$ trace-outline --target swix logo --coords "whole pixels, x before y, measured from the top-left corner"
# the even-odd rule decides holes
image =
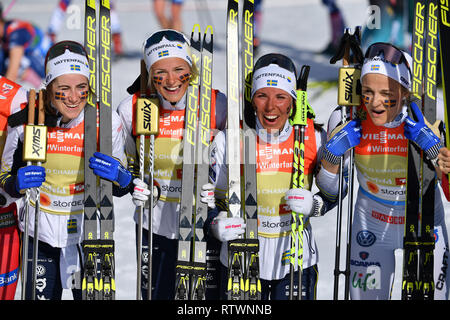
[[[353,94],[354,78],[354,74],[346,71],[345,73],[345,77],[342,81],[344,82],[345,92],[345,100],[351,103],[352,101],[353,103]]]
[[[44,148],[42,146],[42,141],[43,137],[41,135],[41,128],[35,127],[33,127],[32,146],[32,153],[39,157],[41,156],[41,152]]]
[[[143,119],[143,125],[142,123],[143,128],[147,130],[151,130],[152,116],[151,113],[151,105],[148,103],[144,103],[144,105],[141,109],[143,116],[142,121]]]
[[[395,181],[396,185],[406,185],[406,178],[395,178]]]

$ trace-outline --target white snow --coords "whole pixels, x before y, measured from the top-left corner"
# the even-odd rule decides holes
[[[329,19],[327,9],[321,4],[321,0],[285,0],[269,1],[263,2],[263,23],[261,33],[261,45],[259,55],[271,52],[277,52],[285,54],[292,58],[299,69],[302,64],[311,65],[310,81],[331,80],[336,78],[339,65],[329,65],[329,58],[313,54],[324,48],[330,39]],[[116,255],[116,277],[117,299],[133,300],[136,296],[135,229],[133,218],[133,205],[130,196],[115,199],[116,227],[115,233]],[[184,32],[190,34],[193,23],[200,23],[203,28],[208,24],[212,24],[214,28],[214,70],[213,87],[226,92],[225,26],[226,12],[226,0],[186,0],[183,15]],[[151,10],[152,0],[116,0],[122,30],[125,50],[135,52],[139,51],[147,35],[159,29],[156,19]],[[333,298],[333,281],[336,215],[335,209],[323,217],[312,220],[313,228],[319,249],[319,279],[317,291],[318,299],[328,300]],[[58,1],[54,0],[22,0],[15,3],[7,18],[17,18],[32,21],[45,30],[52,11]],[[140,70],[138,59],[123,59],[113,63],[112,75],[113,79],[113,103],[116,107],[122,99],[126,97],[126,88],[134,81]],[[338,91],[334,88],[324,91],[319,87],[308,89],[310,102],[316,113],[318,122],[326,124],[329,115],[336,105]],[[73,0],[71,11],[57,40],[70,39],[83,42],[84,0]],[[337,4],[341,7],[348,26],[353,28],[358,25],[363,25],[366,18],[367,0],[338,0]],[[400,299],[400,271],[397,267],[394,284],[393,299]],[[343,240],[345,240],[346,213],[345,208],[343,225]],[[63,299],[72,299],[70,292],[65,290]],[[396,252],[397,260],[401,265],[401,252]],[[20,284],[17,290],[16,298],[20,299]],[[2,1],[5,9],[11,1]],[[348,208],[346,199],[343,207]]]

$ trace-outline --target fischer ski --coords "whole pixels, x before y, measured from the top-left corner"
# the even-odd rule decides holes
[[[244,274],[244,300],[261,300],[261,286],[259,276],[259,250],[257,208],[257,179],[256,172],[257,168],[256,161],[256,137],[255,118],[251,101],[252,80],[254,60],[253,34],[254,26],[254,0],[244,0],[243,6],[242,21],[243,26],[241,42],[242,49],[243,93],[243,116],[242,114],[244,135],[243,142],[244,164],[244,204],[246,227],[245,237]]]
[[[422,173],[421,186],[422,194],[420,206],[421,208],[421,235],[420,233],[421,246],[419,252],[419,270],[418,276],[421,299],[426,300],[434,300],[434,249],[435,245],[434,226],[434,207],[436,180],[436,175],[434,165],[422,151]],[[428,15],[426,22],[427,28],[425,44],[424,57],[425,63],[423,85],[424,89],[423,106],[423,114],[430,124],[434,124],[436,120],[436,100],[437,88],[436,84],[437,74],[438,44],[438,20],[439,10],[436,0],[429,0],[427,4]]]
[[[97,149],[97,141],[90,137],[99,136],[100,152],[108,155],[112,155],[112,135],[111,118],[112,114],[111,69],[111,40],[110,17],[110,4],[108,0],[101,0],[100,4],[99,23],[97,23],[95,0],[86,0],[85,33],[85,47],[88,54],[91,72],[89,82],[92,91],[88,98],[88,102],[85,108],[85,115],[84,119],[85,125],[84,155],[85,159],[85,194],[84,231],[85,237],[83,242],[84,262],[84,268],[82,284],[82,297],[86,300],[115,300],[115,287],[114,248],[113,231],[114,233],[112,183],[103,179],[98,179],[89,168],[89,159]],[[97,136],[97,113],[99,113],[99,133]],[[97,54],[97,39],[100,49]],[[98,237],[98,221],[99,223],[100,237]],[[97,73],[97,65],[101,66]]]
[[[439,31],[440,53],[440,64],[442,75],[442,85],[445,115],[445,137],[446,147],[450,150],[450,130],[448,129],[450,125],[450,113],[448,109],[450,106],[448,99],[448,95],[450,94],[450,65],[445,57],[448,57],[450,53],[448,48],[450,43],[450,3],[447,1],[441,1],[439,11]],[[450,182],[449,175],[446,175],[442,181],[442,187],[447,197],[450,198]]]
[[[408,163],[407,176],[405,218],[404,246],[403,269],[402,294],[402,300],[408,300],[421,299],[422,295],[418,277],[419,255],[419,251],[421,248],[420,227],[421,201],[423,202],[420,177],[422,161],[420,148],[410,141],[408,144],[408,154],[407,159]],[[414,97],[418,106],[422,108],[423,90],[423,78],[424,38],[427,30],[425,1],[419,0],[415,0],[414,5],[414,22],[412,40],[412,52],[413,64],[412,69],[417,71],[412,74],[412,86],[411,93]],[[417,118],[409,108],[409,113],[416,122]]]
[[[240,119],[240,106],[239,99],[240,95],[239,84],[239,10],[239,0],[228,0],[226,37],[227,41],[226,49],[227,61],[227,103],[228,107],[227,116],[227,152],[228,174],[228,206],[229,214],[233,217],[243,217],[241,202],[241,157],[240,148],[241,142]],[[228,271],[227,294],[228,300],[240,300],[244,299],[245,286],[244,279],[244,253],[242,249],[242,239],[237,239],[228,242]]]
[[[207,218],[208,206],[200,201],[201,187],[208,182],[209,158],[205,159],[209,153],[209,148],[211,136],[210,132],[212,76],[213,48],[213,30],[211,26],[207,26],[202,39],[200,26],[195,24],[191,34],[191,52],[194,63],[199,67],[200,73],[196,78],[192,79],[187,94],[187,101],[185,121],[185,129],[183,141],[183,168],[182,177],[183,189],[181,193],[178,252],[178,260],[176,266],[176,277],[175,300],[204,300],[206,296],[207,250],[206,241],[203,230],[204,223]],[[195,171],[197,179],[195,189],[194,187]],[[193,195],[195,195],[195,205]]]

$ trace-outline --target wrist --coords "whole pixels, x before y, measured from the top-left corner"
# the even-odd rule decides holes
[[[340,162],[341,156],[337,156],[331,152],[325,147],[323,150],[323,160],[327,161],[328,162],[333,165],[338,165]]]

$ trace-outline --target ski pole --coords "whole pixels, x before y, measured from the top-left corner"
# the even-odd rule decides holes
[[[291,123],[294,128],[294,157],[292,183],[292,188],[304,188],[304,163],[305,141],[305,128],[307,124],[307,116],[308,106],[306,88],[307,90],[307,79],[309,74],[310,66],[304,65],[297,80],[297,90],[296,109]],[[290,300],[301,300],[302,288],[303,254],[303,230],[304,228],[303,213],[292,211],[291,236],[290,265],[290,287],[289,296]],[[298,274],[297,295],[294,294],[294,275],[296,261],[298,268]]]
[[[28,267],[28,263],[29,225],[28,227],[29,215],[30,189],[25,190],[25,209],[23,242],[22,255],[22,286],[21,299],[24,300],[26,299],[26,287]],[[35,113],[35,108],[36,94],[34,89],[31,89],[29,93],[28,112],[28,123],[25,127],[25,132],[30,132],[28,128],[34,125]],[[24,138],[24,160],[27,161],[27,166],[31,165],[31,160],[27,159],[26,160],[27,150],[32,150],[32,138],[27,135]]]
[[[149,261],[148,280],[148,300],[151,300],[152,280],[151,259],[152,261],[152,233],[151,222],[153,210],[153,165],[154,135],[158,133],[159,127],[159,112],[156,100],[147,98],[146,93],[148,78],[145,62],[141,59],[141,87],[140,96],[137,100],[136,113],[136,134],[140,136],[139,155],[139,177],[143,182],[145,177],[144,171],[145,159],[145,141],[146,136],[150,136],[149,155],[149,169],[150,173],[148,182],[150,187],[148,223],[150,224],[148,228],[149,234],[148,245],[149,249],[148,256]],[[138,217],[137,252],[137,280],[136,299],[141,301],[141,285],[142,263],[142,235],[144,206],[139,206]]]
[[[359,46],[360,40],[360,27],[357,27],[351,36],[350,29],[346,29],[336,56],[331,59],[330,63],[334,63],[338,60],[343,59],[343,67],[339,69],[338,90],[338,104],[342,106],[341,113],[341,119],[342,123],[348,122],[346,106],[350,106],[351,117],[353,117],[353,107],[360,105],[360,95],[358,89],[358,83],[360,76],[360,69],[350,66],[350,50],[352,50],[355,61],[362,64],[362,52]],[[345,269],[340,271],[340,254],[342,218],[344,191],[344,157],[341,158],[339,172],[339,188],[338,203],[337,222],[335,264],[334,277],[334,300],[338,300],[339,278],[340,274],[344,275],[345,282],[344,291],[344,299],[349,300],[350,259],[353,210],[354,176],[354,148],[349,153],[348,182],[348,198],[347,219],[346,242]]]
[[[40,90],[38,97],[38,124],[35,128],[35,133],[34,137],[39,137],[39,140],[35,139],[33,139],[36,144],[38,140],[41,147],[38,148],[34,147],[37,152],[41,152],[41,155],[37,162],[38,167],[42,165],[42,161],[46,161],[46,146],[47,128],[45,125],[45,119],[44,104],[43,100],[44,90]],[[34,233],[33,251],[32,278],[32,300],[36,300],[37,267],[38,254],[39,240],[39,227],[40,205],[40,189],[35,187],[35,210]]]

